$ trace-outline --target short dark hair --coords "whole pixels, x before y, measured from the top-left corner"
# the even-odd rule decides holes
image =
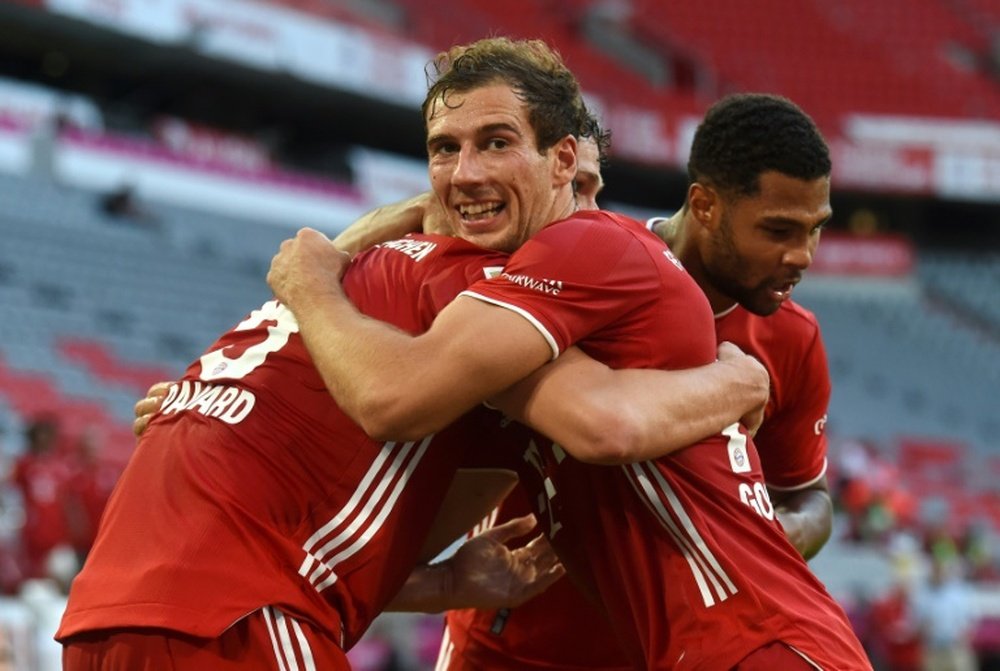
[[[759,192],[759,177],[763,172],[774,171],[803,180],[809,181],[830,175],[832,167],[828,147],[812,119],[790,100],[776,95],[752,93],[730,95],[720,100],[709,109],[695,134],[688,163],[689,182],[707,183],[731,196],[750,196]]]
[[[527,106],[529,121],[535,133],[538,151],[544,152],[568,134],[579,137],[589,116],[576,78],[565,65],[560,55],[541,40],[513,40],[503,37],[493,37],[480,40],[467,45],[456,46],[440,54],[429,64],[428,77],[431,83],[422,106],[425,124],[436,100],[447,106],[450,93],[463,93],[498,82],[508,84]]]

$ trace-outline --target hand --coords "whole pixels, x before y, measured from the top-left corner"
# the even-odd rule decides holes
[[[768,371],[759,360],[752,356],[746,354],[735,344],[728,342],[724,342],[719,345],[717,357],[719,361],[731,365],[739,366],[744,371],[748,379],[754,380],[760,391],[759,396],[759,404],[742,417],[740,421],[752,437],[755,435],[763,422],[765,409],[769,398],[769,386],[770,380]]]
[[[282,242],[279,252],[274,256],[267,277],[267,281],[275,296],[280,301],[294,310],[295,303],[303,296],[307,297],[325,289],[337,286],[350,261],[350,256],[338,250],[325,235],[312,229],[302,228],[294,238]]]
[[[437,197],[432,193],[428,193],[424,203],[424,211],[422,225],[423,232],[427,234],[435,234],[451,236],[455,236],[455,231],[449,219],[448,213],[445,207]]]
[[[477,608],[492,609],[518,606],[544,591],[566,573],[544,535],[539,535],[523,546],[511,550],[503,543],[529,533],[536,525],[534,515],[527,515],[494,527],[466,541],[445,564],[450,569],[451,581],[450,594],[453,608]]]
[[[173,382],[157,382],[150,387],[146,393],[146,397],[138,401],[134,407],[134,413],[136,418],[133,423],[133,432],[138,438],[144,432],[147,427],[148,423],[155,413],[159,411],[171,385],[176,384]]]

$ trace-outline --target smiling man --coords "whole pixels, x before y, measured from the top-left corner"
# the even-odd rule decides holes
[[[546,107],[546,91],[508,80],[491,65],[508,57],[496,44],[449,53],[425,105],[431,185],[456,234],[477,244],[516,250],[497,277],[476,283],[441,312],[428,332],[414,338],[360,315],[334,283],[345,262],[323,237],[309,230],[284,243],[268,277],[277,296],[300,316],[300,331],[327,385],[343,410],[376,436],[411,439],[439,429],[468,409],[492,397],[574,344],[612,368],[687,368],[712,360],[715,348],[713,313],[706,297],[669,250],[635,221],[607,212],[575,212],[571,184],[575,171],[576,140],[550,133],[545,123],[561,110]],[[722,433],[665,458],[619,467],[589,466],[569,457],[559,444],[538,435],[520,441],[521,478],[568,572],[604,609],[625,653],[636,668],[772,669],[870,669],[844,615],[782,533],[767,492],[756,451],[745,432],[734,424]],[[520,414],[530,419],[540,414],[528,398]],[[511,449],[518,439],[514,431],[499,449]],[[607,437],[612,443],[619,437],[610,425]]]

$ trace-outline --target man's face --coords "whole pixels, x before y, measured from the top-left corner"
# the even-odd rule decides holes
[[[534,132],[524,104],[508,85],[500,83],[448,95],[448,107],[439,100],[431,106],[427,122],[429,170],[432,187],[457,235],[481,247],[511,252],[549,223],[569,214],[571,203],[570,183],[575,173],[575,139],[566,137],[544,153],[539,153]]]
[[[599,209],[596,199],[604,186],[601,170],[598,143],[592,138],[585,137],[578,140],[577,149],[577,171],[575,181],[577,206],[582,210],[594,210]]]
[[[818,244],[822,225],[828,221],[832,213],[829,201],[829,178],[825,177],[812,181],[804,181],[773,171],[761,174],[759,194],[722,200],[718,219],[708,237],[703,258],[706,277],[715,290],[736,301],[749,311],[762,316],[773,314],[791,294],[793,289],[811,263]]]

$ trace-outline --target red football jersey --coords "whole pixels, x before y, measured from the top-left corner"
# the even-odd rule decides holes
[[[716,317],[717,341],[731,341],[760,360],[770,372],[771,398],[766,409],[766,420],[754,438],[766,482],[771,488],[795,490],[808,486],[825,474],[827,443],[824,428],[831,387],[826,356],[818,324],[812,313],[787,300],[775,314],[763,318],[737,306]],[[567,577],[525,605],[509,610],[464,610],[447,612],[447,641],[442,647],[443,668],[452,671],[482,668],[514,671],[520,669],[621,669],[626,662],[603,618]],[[493,525],[527,513],[528,502],[518,487],[493,515]]]
[[[765,411],[765,420],[754,438],[768,486],[783,490],[801,489],[814,483],[826,473],[827,438],[824,430],[831,391],[831,384],[825,350],[817,321],[812,313],[790,301],[785,301],[776,313],[767,317],[755,315],[738,306],[716,317],[717,340],[732,342],[761,361],[769,372],[771,381],[770,398]]]
[[[403,444],[374,442],[337,408],[308,356],[292,312],[271,300],[218,340],[186,372],[146,431],[110,500],[93,550],[72,588],[58,639],[89,630],[128,627],[159,627],[212,638],[249,613],[269,604],[320,628],[349,649],[407,578],[449,483],[477,424],[475,413],[436,436]],[[412,332],[425,331],[438,311],[461,290],[507,259],[453,238],[415,235],[380,246],[359,256],[343,278],[346,292],[365,313]]]
[[[552,442],[537,436],[526,445],[521,477],[558,553],[575,581],[604,604],[623,649],[637,666],[660,669],[728,669],[752,651],[777,639],[791,646],[825,669],[871,669],[846,617],[786,539],[775,517],[752,441],[735,425],[722,434],[661,460],[618,467],[599,467],[578,463]],[[498,278],[476,284],[464,293],[516,311],[537,327],[556,354],[574,343],[611,367],[687,368],[711,362],[715,356],[714,319],[704,295],[658,238],[638,223],[605,212],[586,212],[547,227],[513,256]]]

